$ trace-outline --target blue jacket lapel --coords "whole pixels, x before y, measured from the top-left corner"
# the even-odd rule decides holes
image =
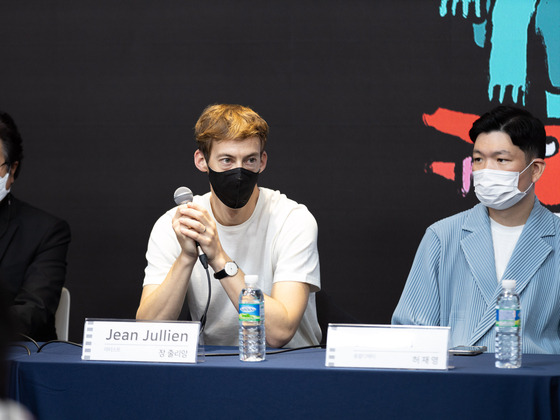
[[[552,217],[557,217],[547,211],[535,198],[535,204],[520,237],[504,273],[503,278],[516,279],[516,292],[521,294],[553,248],[541,238],[556,234]],[[495,305],[501,289],[498,284],[495,272],[493,245],[487,213],[485,221],[477,220],[480,230],[488,231],[488,236],[479,236],[480,243],[476,244],[480,252],[489,253],[481,257],[485,265],[477,267],[473,270],[473,264],[468,260],[477,285],[480,289],[488,306],[472,334],[469,342],[474,343],[487,333],[493,326],[495,322]],[[484,270],[487,278],[493,277],[493,286],[488,280],[478,281]],[[469,258],[473,259],[475,252],[472,248],[474,244],[469,242]],[[488,258],[492,260],[492,264],[488,264]],[[491,265],[491,274],[487,271]]]
[[[474,279],[476,285],[488,305],[493,304],[497,286],[497,282],[492,238],[489,219],[486,207],[480,204],[473,208],[469,216],[465,221],[462,227],[466,234],[461,241],[461,247]]]
[[[518,294],[523,291],[552,250],[552,247],[542,238],[548,236],[553,236],[556,234],[552,217],[557,217],[550,213],[536,200],[535,204],[528,220],[524,228],[504,273],[504,278],[516,280],[516,290]]]

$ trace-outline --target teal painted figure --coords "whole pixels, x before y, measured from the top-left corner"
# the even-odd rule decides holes
[[[490,47],[488,97],[491,102],[495,97],[502,103],[508,86],[511,90],[511,98],[514,103],[524,105],[530,85],[527,75],[527,60],[529,31],[533,27],[530,23],[534,20],[534,29],[542,41],[546,54],[546,61],[549,83],[543,95],[546,101],[547,117],[552,118],[560,118],[560,0],[486,0],[462,0],[462,16],[467,19],[473,8],[475,16],[484,21],[473,23],[473,35],[475,43],[482,48]],[[445,17],[451,8],[451,14],[455,17],[459,0],[441,0],[439,11],[441,17]]]

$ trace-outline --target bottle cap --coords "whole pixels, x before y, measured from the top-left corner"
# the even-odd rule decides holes
[[[245,275],[245,281],[246,285],[251,286],[256,286],[258,283],[258,275]]]
[[[516,284],[516,280],[507,279],[503,279],[505,280],[502,280],[502,285],[504,289],[511,290],[515,289]]]

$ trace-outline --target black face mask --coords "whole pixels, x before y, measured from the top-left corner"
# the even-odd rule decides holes
[[[226,206],[235,209],[243,208],[246,205],[250,198],[258,178],[259,172],[252,172],[241,167],[222,172],[215,172],[209,166],[209,179],[215,194]]]

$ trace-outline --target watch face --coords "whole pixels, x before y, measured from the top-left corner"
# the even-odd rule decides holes
[[[227,275],[230,276],[234,276],[236,273],[237,275],[238,268],[235,262],[227,262],[225,265],[224,269]]]

